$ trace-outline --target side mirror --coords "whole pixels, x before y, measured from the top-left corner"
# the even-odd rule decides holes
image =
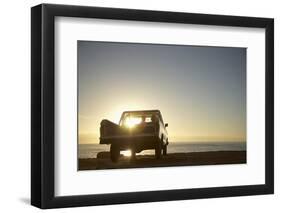
[[[165,123],[165,127],[168,127],[168,123]]]

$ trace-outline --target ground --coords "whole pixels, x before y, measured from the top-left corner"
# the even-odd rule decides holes
[[[183,153],[171,153],[165,156],[160,159],[155,159],[154,155],[137,155],[136,160],[131,160],[130,157],[121,156],[117,164],[110,161],[110,152],[105,152],[99,153],[96,158],[83,159],[79,159],[79,170],[109,169],[130,168],[143,168],[154,167],[177,166],[185,166],[206,165],[229,164],[239,164],[246,163],[246,151],[216,151],[212,152],[205,152]]]

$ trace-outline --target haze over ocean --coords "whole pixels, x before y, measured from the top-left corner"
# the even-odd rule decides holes
[[[219,142],[183,142],[173,143],[173,142],[169,144],[168,149],[168,153],[182,153],[201,152],[222,151],[246,151],[246,142],[229,142],[225,143]],[[101,152],[107,151],[108,153],[110,146],[106,145],[94,144],[79,144],[79,156],[78,156],[80,159],[85,158],[96,158],[98,153]],[[154,150],[145,150],[140,153],[136,154],[139,155],[154,155]]]

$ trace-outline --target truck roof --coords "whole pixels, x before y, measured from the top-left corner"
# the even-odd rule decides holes
[[[139,110],[125,111],[122,113],[137,113],[140,112],[138,113],[147,112],[152,112],[150,113],[156,112],[161,113],[160,110],[154,110],[156,109],[152,110]]]

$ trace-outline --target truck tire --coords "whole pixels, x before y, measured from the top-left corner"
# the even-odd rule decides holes
[[[110,149],[110,153],[111,161],[114,162],[118,162],[118,161],[120,154],[120,149],[118,145],[111,144]]]
[[[156,143],[155,152],[155,157],[156,159],[160,159],[161,158],[162,146],[162,142],[160,141]]]
[[[135,148],[132,148],[131,151],[131,160],[134,161],[136,160],[136,152]]]
[[[168,145],[167,144],[163,146],[163,155],[167,155],[167,147]]]

